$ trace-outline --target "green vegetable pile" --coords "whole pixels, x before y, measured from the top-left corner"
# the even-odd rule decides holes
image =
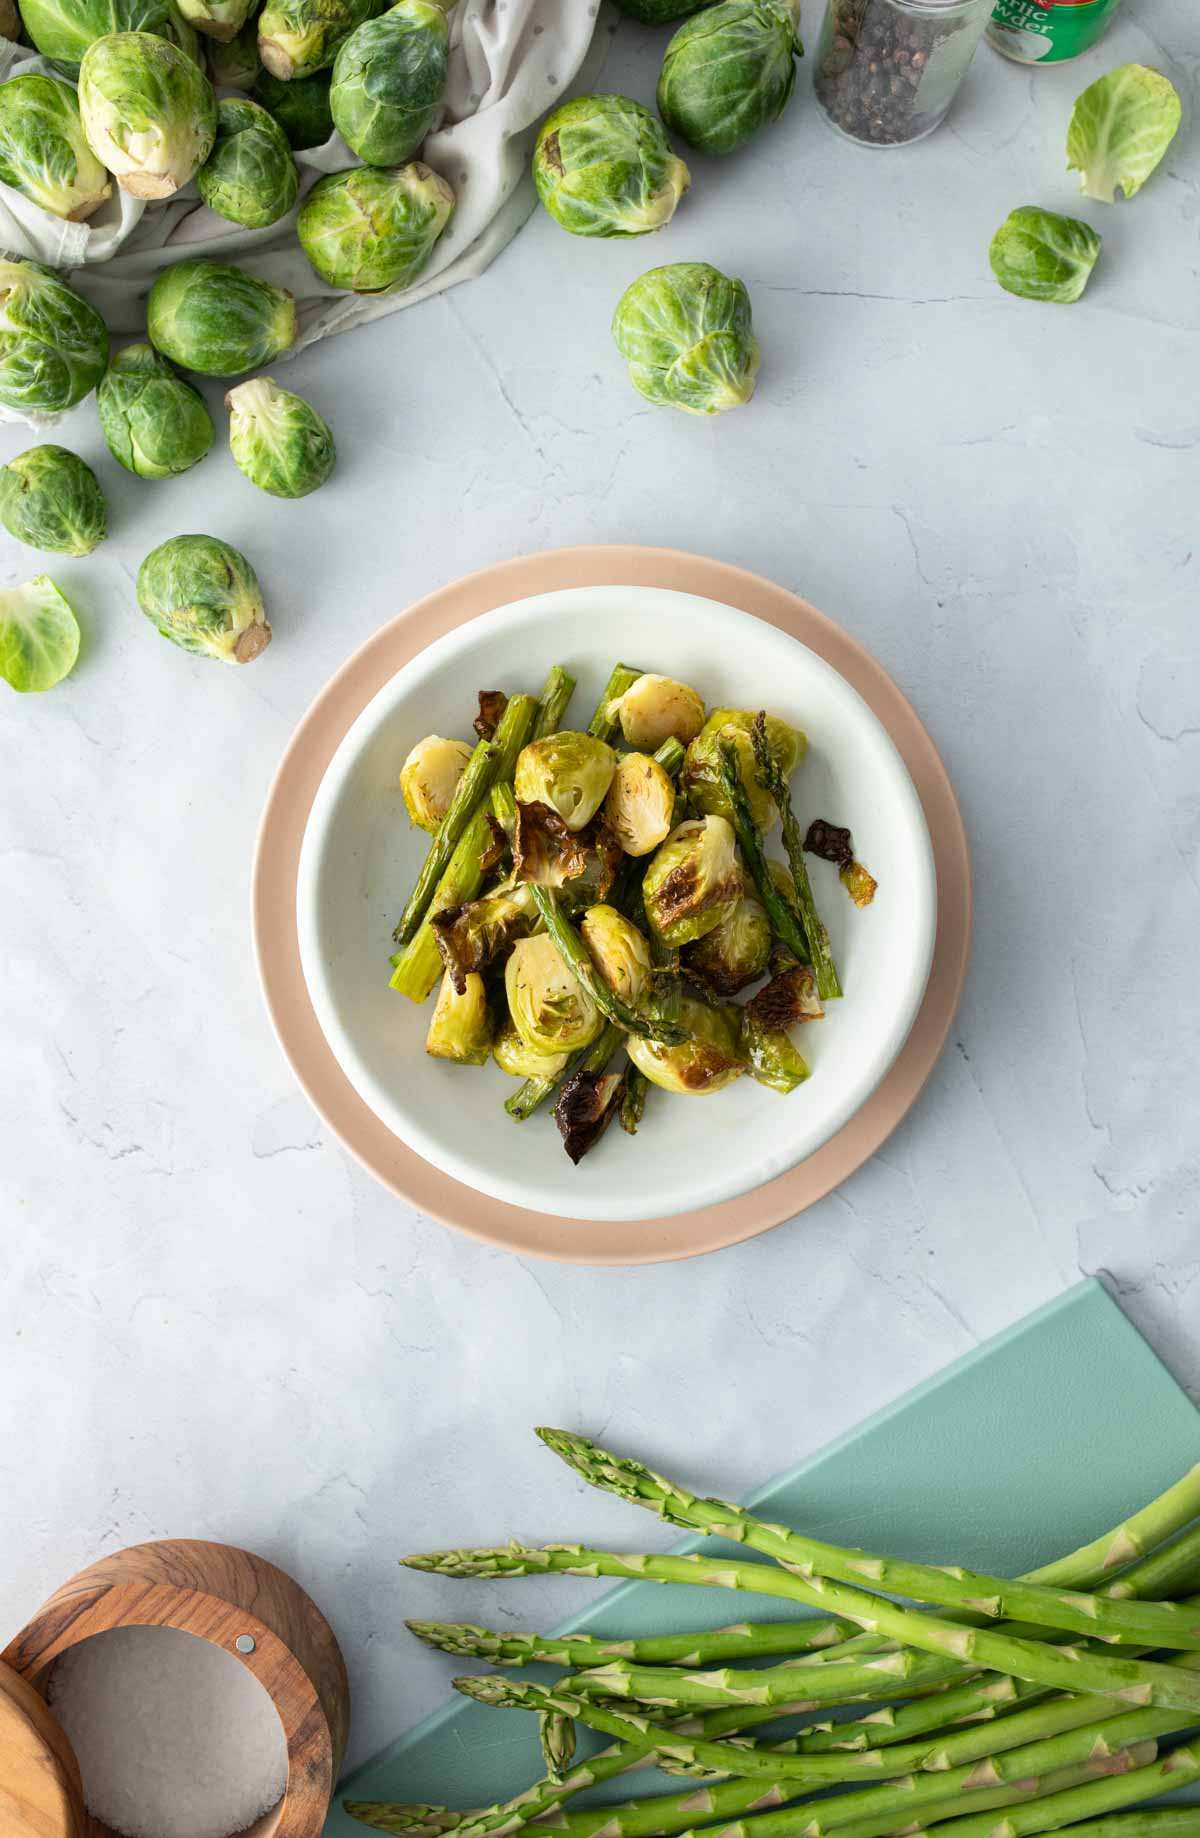
[[[1200,1808],[1144,1805],[1200,1777],[1200,1466],[1138,1512],[1091,1543],[1016,1580],[843,1548],[686,1489],[571,1432],[541,1429],[538,1437],[584,1481],[700,1538],[724,1540],[766,1562],[705,1549],[689,1555],[618,1554],[573,1543],[449,1550],[404,1559],[409,1568],[439,1577],[488,1579],[563,1574],[750,1592],[796,1606],[799,1617],[660,1636],[547,1635],[411,1620],[410,1630],[431,1648],[504,1667],[555,1666],[564,1674],[552,1683],[529,1683],[498,1673],[457,1678],[455,1688],[479,1704],[538,1715],[546,1775],[515,1798],[480,1810],[346,1800],[347,1813],[394,1838],[473,1838],[552,1829],[568,1838],[662,1838],[705,1830],[711,1838],[918,1838],[1015,1838],[1066,1830],[1076,1838],[1197,1838]],[[578,1795],[650,1762],[684,1779],[679,1792],[579,1808]],[[608,1745],[574,1763],[575,1725],[604,1737]],[[749,1733],[773,1725],[765,1743]]]
[[[842,879],[856,904],[868,904],[875,884],[853,857],[848,833],[818,821],[804,838],[792,808],[788,781],[805,756],[805,736],[777,716],[706,705],[691,685],[617,664],[585,732],[563,726],[575,679],[557,665],[538,697],[480,692],[476,746],[430,734],[411,749],[399,785],[412,821],[434,840],[396,929],[391,988],[420,1004],[439,988],[425,1046],[433,1057],[465,1065],[496,1064],[524,1082],[505,1104],[510,1117],[524,1121],[557,1090],[555,1115],[568,1155],[577,1163],[616,1115],[635,1134],[650,1084],[684,1096],[716,1092],[744,1074],[785,1095],[810,1076],[789,1030],[819,1018],[842,988],[810,884],[805,852],[831,856],[825,838],[836,835]],[[767,858],[763,833],[781,816],[787,863]],[[732,999],[760,984],[745,1004]]]

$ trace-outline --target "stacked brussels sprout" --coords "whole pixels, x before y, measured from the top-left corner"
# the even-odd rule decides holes
[[[616,1115],[635,1134],[648,1084],[681,1095],[713,1094],[744,1075],[782,1094],[796,1090],[810,1074],[790,1030],[820,1017],[841,988],[804,859],[818,850],[800,837],[788,783],[806,753],[805,735],[779,716],[727,707],[709,708],[691,684],[618,664],[585,731],[565,725],[575,679],[557,665],[537,699],[481,691],[476,744],[431,733],[411,748],[399,775],[399,789],[413,824],[433,837],[425,865],[396,928],[391,988],[418,1003],[438,991],[425,1047],[434,1059],[480,1067],[491,1057],[503,1072],[522,1081],[505,1108],[519,1122],[556,1093],[555,1116],[568,1154],[577,1162]],[[781,816],[787,862],[768,859],[763,836]]]

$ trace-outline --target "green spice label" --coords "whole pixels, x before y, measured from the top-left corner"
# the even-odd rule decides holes
[[[1028,63],[1056,63],[1078,57],[1098,41],[1114,17],[1121,0],[997,0],[988,30],[988,40],[994,47],[1015,60]]]

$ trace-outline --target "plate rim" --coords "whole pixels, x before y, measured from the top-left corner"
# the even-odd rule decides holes
[[[961,995],[969,957],[972,899],[969,853],[961,813],[941,757],[915,711],[887,671],[855,637],[796,593],[740,567],[684,551],[626,544],[594,544],[517,555],[451,581],[408,606],[358,647],[312,701],[290,738],[269,789],[258,831],[251,884],[253,940],[261,990],[277,1040],[301,1088],[333,1135],[378,1181],[415,1210],[488,1245],[553,1261],[619,1267],[679,1260],[736,1244],[789,1220],[829,1193],[875,1153],[915,1103],[942,1051]],[[396,670],[440,636],[508,603],[563,588],[618,586],[682,590],[734,607],[798,639],[833,667],[866,702],[891,736],[917,790],[933,849],[937,889],[936,937],[926,990],[910,1032],[887,1073],[857,1112],[809,1158],[735,1198],[664,1217],[625,1221],[576,1220],[496,1200],[443,1174],[388,1131],[350,1084],[319,1027],[300,964],[295,901],[300,852],[313,800],[330,761],[352,723]]]

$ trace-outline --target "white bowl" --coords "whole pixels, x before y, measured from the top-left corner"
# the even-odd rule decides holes
[[[449,633],[404,667],[363,710],[334,755],[312,805],[300,859],[296,913],[303,970],[315,1012],[338,1063],[363,1100],[395,1135],[444,1173],[499,1200],[571,1218],[622,1221],[679,1213],[733,1198],[795,1166],[843,1126],[882,1080],[906,1038],[925,991],[935,932],[937,879],[920,801],[893,742],[857,692],[808,647],[746,613],[698,596],[661,589],[614,587],[554,591],[496,609]],[[873,906],[855,911],[830,865],[810,858],[812,882],[847,993],[798,1036],[813,1077],[786,1098],[745,1077],[721,1093],[691,1100],[650,1089],[644,1122],[634,1141],[614,1127],[576,1168],[565,1155],[547,1107],[520,1126],[502,1108],[516,1084],[495,1067],[461,1068],[425,1056],[429,1012],[388,989],[392,929],[425,855],[429,839],[408,822],[397,780],[408,749],[428,732],[469,738],[478,689],[537,690],[551,664],[563,664],[579,681],[565,724],[585,725],[616,659],[686,680],[712,705],[767,708],[805,729],[810,749],[792,790],[801,825],[818,816],[852,828],[857,853],[880,883]],[[784,854],[776,828],[771,853]]]

